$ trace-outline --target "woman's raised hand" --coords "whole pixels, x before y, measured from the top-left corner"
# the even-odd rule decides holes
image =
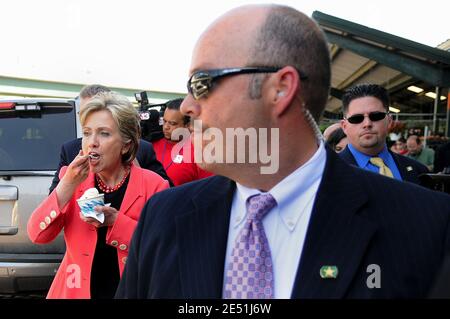
[[[78,186],[82,182],[86,179],[89,173],[89,155],[84,155],[81,149],[78,154],[70,164],[67,168],[67,170],[62,180],[67,183]]]

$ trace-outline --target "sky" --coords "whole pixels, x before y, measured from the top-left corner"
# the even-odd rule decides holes
[[[0,39],[1,43],[0,58],[0,75],[25,78],[84,84],[100,83],[108,86],[158,91],[185,93],[192,50],[198,37],[211,22],[230,9],[244,4],[261,3],[265,1],[223,0],[197,0],[181,1],[165,0],[161,1],[149,0],[0,0]],[[383,0],[372,1],[362,0],[292,0],[274,1],[269,2],[292,6],[310,16],[315,10],[386,32],[434,47],[450,38],[450,1],[438,0],[417,1]]]

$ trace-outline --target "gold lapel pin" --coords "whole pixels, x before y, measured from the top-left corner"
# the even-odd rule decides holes
[[[336,279],[338,275],[339,271],[337,266],[322,266],[320,270],[320,275],[322,279]]]

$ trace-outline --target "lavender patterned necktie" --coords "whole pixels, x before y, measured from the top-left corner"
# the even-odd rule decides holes
[[[247,221],[237,237],[235,245],[232,252],[231,261],[227,268],[224,298],[241,299],[269,299],[274,297],[274,283],[272,262],[269,244],[264,229],[262,222],[263,217],[277,204],[275,199],[269,193],[252,196],[247,201]]]

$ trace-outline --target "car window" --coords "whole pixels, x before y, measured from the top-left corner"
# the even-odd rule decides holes
[[[74,108],[65,108],[67,109],[49,110],[45,109],[37,113],[33,114],[8,116],[9,117],[0,116],[0,170],[11,170],[15,171],[28,170],[54,170],[58,167],[60,150],[62,144],[67,141],[73,139],[76,135],[76,128]]]

